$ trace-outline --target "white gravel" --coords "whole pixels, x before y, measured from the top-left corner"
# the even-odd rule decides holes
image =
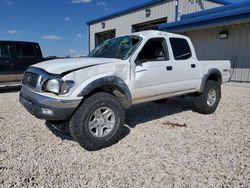
[[[18,103],[18,92],[0,92],[0,187],[250,187],[250,88],[246,88],[227,85],[223,89],[223,97],[216,113],[206,116],[193,112],[193,104],[190,98],[178,99],[172,99],[166,104],[147,103],[132,107],[127,113],[127,125],[124,129],[124,135],[118,143],[101,151],[89,152],[82,148],[67,135],[50,130],[43,121],[33,117]],[[171,126],[171,123],[187,125],[187,127]]]

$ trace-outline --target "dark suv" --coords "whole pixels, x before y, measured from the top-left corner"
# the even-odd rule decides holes
[[[13,83],[20,83],[21,78],[24,71],[31,65],[35,64],[44,60],[42,54],[40,47],[38,43],[30,42],[5,41],[0,41],[0,86],[7,85],[9,85]]]

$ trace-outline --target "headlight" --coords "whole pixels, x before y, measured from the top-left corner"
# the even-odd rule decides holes
[[[45,91],[47,91],[57,94],[61,93],[60,92],[60,81],[56,79],[52,79],[48,80],[45,84],[45,88],[44,86]]]
[[[67,94],[74,85],[74,82],[72,81],[66,81],[55,79],[51,79],[47,81],[46,81],[44,86],[44,90],[50,92],[57,94],[61,94],[62,95]]]

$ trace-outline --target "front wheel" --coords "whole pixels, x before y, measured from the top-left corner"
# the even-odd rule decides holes
[[[194,102],[194,103],[196,111],[202,114],[212,114],[217,109],[221,96],[221,88],[219,83],[215,81],[211,80],[208,80],[206,84],[203,93],[196,96],[195,95]]]
[[[116,97],[110,94],[106,93],[96,93],[86,99],[75,113],[71,119],[69,125],[70,132],[73,138],[83,147],[88,150],[97,150],[111,145],[116,142],[119,138],[121,129],[124,123],[125,116],[124,114],[124,110],[121,104]]]

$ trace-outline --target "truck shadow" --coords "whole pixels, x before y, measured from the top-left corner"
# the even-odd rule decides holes
[[[134,128],[139,124],[159,119],[168,116],[175,114],[181,113],[185,111],[191,110],[194,111],[193,97],[186,97],[184,98],[174,98],[168,99],[168,101],[164,103],[159,104],[152,102],[141,104],[136,105],[129,109],[126,113],[126,123],[130,128]]]
[[[62,140],[74,140],[72,136],[70,135],[69,128],[67,124],[64,124],[60,125],[52,123],[48,121],[46,121],[45,124],[50,131],[56,136],[60,138]]]
[[[190,97],[185,97],[187,98],[177,98],[169,99],[167,102],[159,104],[153,102],[149,102],[132,106],[130,109],[126,110],[126,120],[120,135],[119,141],[126,137],[130,133],[130,129],[135,127],[139,124],[140,124],[158,119],[175,114],[190,110],[194,110],[193,101],[194,100]],[[48,129],[56,136],[63,140],[74,140],[70,134],[67,125],[55,125],[49,122],[45,123]]]

